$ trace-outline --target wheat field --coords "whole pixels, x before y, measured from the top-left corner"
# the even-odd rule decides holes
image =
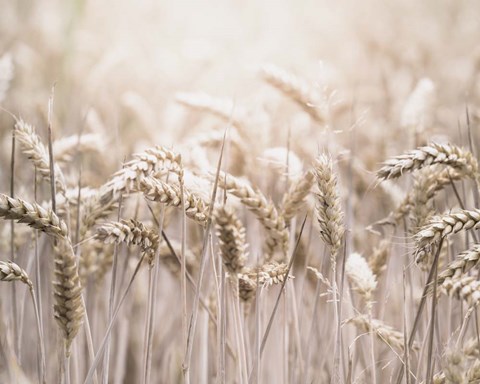
[[[480,383],[480,241],[480,171],[478,161],[480,142],[480,2],[472,0],[258,1],[129,0],[0,0],[0,384],[260,383],[349,384]]]

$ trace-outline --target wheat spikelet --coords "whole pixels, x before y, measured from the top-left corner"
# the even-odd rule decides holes
[[[441,272],[438,276],[437,283],[442,284],[446,279],[451,278],[457,277],[468,272],[479,263],[480,257],[480,244],[476,244],[469,249],[459,254],[456,259],[451,262],[446,266],[445,270]]]
[[[25,284],[29,286],[30,289],[33,289],[33,284],[29,278],[27,273],[20,267],[16,263],[9,261],[0,261],[0,281],[8,282],[13,281],[20,281]]]
[[[236,215],[234,210],[225,206],[222,206],[215,210],[215,224],[216,232],[219,242],[220,250],[224,264],[228,271],[234,275],[242,271],[245,265],[248,255],[246,249],[247,247],[245,239],[245,229],[243,225]]]
[[[41,141],[36,132],[33,126],[26,123],[22,120],[17,120],[15,127],[15,136],[22,148],[24,153],[25,153],[35,166],[37,170],[47,183],[50,183],[50,162],[47,149]],[[61,170],[57,164],[54,164],[55,180],[57,191],[63,194],[67,190],[65,179]]]
[[[377,336],[381,340],[390,347],[399,351],[403,351],[404,347],[404,337],[403,333],[395,330],[380,320],[376,319],[369,320],[368,316],[364,315],[359,315],[352,318],[346,320],[344,323],[352,323],[359,328],[367,332],[374,332]],[[414,350],[418,349],[418,345],[414,344]]]
[[[330,246],[331,250],[331,258],[333,269],[339,249],[340,249],[344,231],[343,222],[343,214],[340,205],[340,201],[337,190],[337,179],[333,172],[333,166],[331,158],[326,155],[321,155],[315,160],[314,167],[315,176],[318,188],[316,195],[317,200],[316,209],[316,216],[320,229],[320,234],[326,244]]]
[[[65,222],[49,209],[48,210],[35,203],[29,203],[23,200],[12,198],[4,194],[0,194],[0,217],[6,219],[15,220],[20,223],[24,223],[36,229],[44,232],[51,236],[61,239],[64,238],[68,238],[68,230]]]
[[[278,89],[295,102],[316,121],[320,123],[325,123],[328,119],[328,110],[325,105],[321,100],[316,90],[303,80],[292,74],[284,70],[273,65],[264,65],[261,71],[261,74],[265,81],[266,81],[274,87]]]
[[[393,158],[386,161],[381,169],[377,171],[377,178],[380,180],[386,180],[400,177],[405,171],[409,172],[436,164],[446,165],[455,169],[474,179],[477,179],[478,169],[478,164],[472,153],[461,148],[450,144],[441,144],[433,143],[429,145],[421,147],[417,149],[409,151],[402,155]]]
[[[182,197],[179,186],[175,185],[171,185],[156,179],[147,177],[141,181],[141,189],[147,199],[165,204],[169,206],[182,207]],[[202,226],[206,225],[209,210],[208,205],[202,199],[185,189],[183,190],[185,211],[186,216]]]
[[[417,248],[421,250],[444,237],[450,234],[454,234],[462,230],[477,229],[480,225],[480,209],[476,209],[472,210],[462,210],[455,212],[445,214],[441,216],[435,216],[414,236],[417,244]]]
[[[305,200],[311,189],[313,185],[315,179],[313,171],[310,170],[293,182],[288,191],[283,197],[281,215],[284,219],[288,226],[290,221],[302,208],[305,203]]]
[[[71,345],[79,329],[83,322],[84,310],[82,295],[82,289],[76,263],[76,258],[69,240],[61,240],[55,248],[54,272],[55,278],[53,283],[55,304],[54,305],[54,316],[63,334],[67,356],[69,356]]]
[[[228,174],[223,173],[219,175],[218,184],[219,186],[238,198],[248,209],[254,213],[269,235],[265,241],[267,250],[267,259],[271,258],[277,246],[285,254],[288,247],[288,232],[283,217],[278,212],[276,208],[259,190],[255,190],[247,184]]]

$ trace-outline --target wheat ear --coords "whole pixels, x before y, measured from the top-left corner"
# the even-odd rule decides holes
[[[336,259],[338,252],[341,247],[342,238],[344,233],[343,218],[343,214],[341,210],[339,196],[337,190],[337,179],[333,172],[333,165],[331,157],[326,155],[321,155],[316,160],[314,164],[314,169],[318,190],[316,194],[317,203],[316,206],[316,218],[318,222],[320,230],[320,234],[324,241],[331,248],[331,254],[332,268],[335,268]]]
[[[433,143],[429,145],[421,147],[417,149],[409,151],[402,155],[393,158],[386,161],[381,169],[377,171],[377,178],[380,180],[386,180],[400,177],[405,172],[411,172],[435,164],[442,164],[456,169],[476,180],[478,173],[478,164],[472,153],[454,145],[448,144],[441,144]]]
[[[68,230],[65,222],[58,217],[52,210],[43,208],[39,205],[35,203],[30,203],[20,199],[12,198],[4,194],[0,194],[0,218],[15,220],[20,223],[24,223],[36,229],[44,232],[51,236],[61,239],[65,239],[68,238]]]
[[[29,278],[27,273],[20,267],[17,264],[10,261],[4,262],[6,261],[0,261],[0,281],[10,282],[11,281],[20,281],[25,284],[31,289],[33,289],[33,283]]]
[[[224,173],[219,175],[218,185],[225,190],[238,198],[248,209],[254,213],[269,235],[265,241],[266,245],[267,259],[271,258],[276,248],[279,248],[285,255],[288,248],[288,240],[289,234],[283,217],[278,212],[276,208],[259,190],[255,190],[247,184],[230,175]]]
[[[328,119],[328,110],[325,105],[325,103],[322,103],[318,94],[315,89],[310,86],[306,81],[280,68],[273,65],[265,65],[261,70],[261,75],[265,81],[282,92],[288,97],[295,102],[316,121],[320,123],[325,123]]]
[[[480,260],[480,244],[475,244],[474,246],[458,255],[455,260],[454,260],[447,265],[444,271],[439,274],[437,281],[438,284],[442,284],[446,279],[456,277],[466,273],[474,267],[477,266]]]
[[[82,323],[85,310],[82,297],[82,289],[78,273],[75,254],[69,240],[64,240],[59,242],[55,248],[54,272],[55,278],[54,283],[53,281],[55,302],[54,307],[54,315],[63,333],[65,345],[66,356],[70,357],[71,345]]]
[[[440,287],[442,292],[449,296],[456,296],[460,299],[464,300],[471,306],[477,305],[480,300],[480,281],[476,280],[476,278],[471,276],[461,276],[457,277],[450,277],[445,279]]]
[[[305,203],[306,198],[310,192],[315,180],[314,172],[310,170],[303,175],[299,178],[293,182],[288,191],[283,197],[281,214],[288,226],[291,219],[296,216],[302,208]]]
[[[33,163],[38,171],[45,181],[50,182],[50,164],[48,151],[44,144],[42,143],[33,126],[26,123],[22,120],[17,120],[15,127],[15,136],[21,146],[23,151]],[[58,192],[64,194],[67,188],[64,176],[60,168],[55,163],[54,167],[55,177],[55,184]]]
[[[148,177],[141,181],[141,189],[147,199],[165,204],[169,206],[180,207],[182,206],[182,196],[179,186],[168,184],[160,180]],[[205,226],[207,222],[209,207],[207,203],[198,196],[188,191],[184,188],[183,192],[185,212],[186,216],[202,226]]]
[[[218,117],[225,121],[230,122],[234,126],[239,129],[240,132],[244,132],[246,124],[244,120],[240,117],[246,115],[245,111],[241,106],[235,105],[234,101],[230,99],[216,98],[205,93],[178,93],[175,97],[176,102],[186,107],[203,112],[209,113]],[[234,116],[232,116],[232,112],[236,112]]]
[[[454,234],[462,230],[477,229],[480,225],[480,209],[476,209],[472,210],[462,210],[455,212],[449,213],[439,216],[434,216],[415,236],[417,246],[420,250],[445,237],[450,234]]]
[[[375,319],[370,320],[368,316],[364,315],[359,315],[352,318],[345,320],[344,323],[351,323],[367,332],[374,332],[377,336],[381,340],[390,347],[399,351],[403,351],[404,347],[404,336],[401,332],[394,330],[391,326],[387,325],[383,322],[381,320]],[[413,348],[418,350],[418,345],[415,344]]]
[[[219,241],[220,252],[225,266],[229,272],[235,275],[243,270],[248,256],[245,238],[245,228],[236,215],[234,210],[225,206],[223,206],[216,209],[214,216],[216,233]]]

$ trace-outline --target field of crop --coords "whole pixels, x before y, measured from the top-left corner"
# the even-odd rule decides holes
[[[480,383],[480,169],[480,3],[476,0],[350,0],[338,1],[316,0],[137,0],[0,0],[0,384],[262,383],[349,384]]]

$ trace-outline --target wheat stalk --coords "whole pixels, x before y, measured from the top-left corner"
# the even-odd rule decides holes
[[[440,164],[451,167],[461,172],[475,180],[478,176],[478,164],[472,153],[454,145],[448,144],[443,144],[431,143],[430,145],[421,147],[417,149],[409,151],[402,155],[390,159],[386,161],[381,169],[377,171],[377,178],[380,180],[386,180],[400,177],[405,172],[411,172],[431,165]]]

